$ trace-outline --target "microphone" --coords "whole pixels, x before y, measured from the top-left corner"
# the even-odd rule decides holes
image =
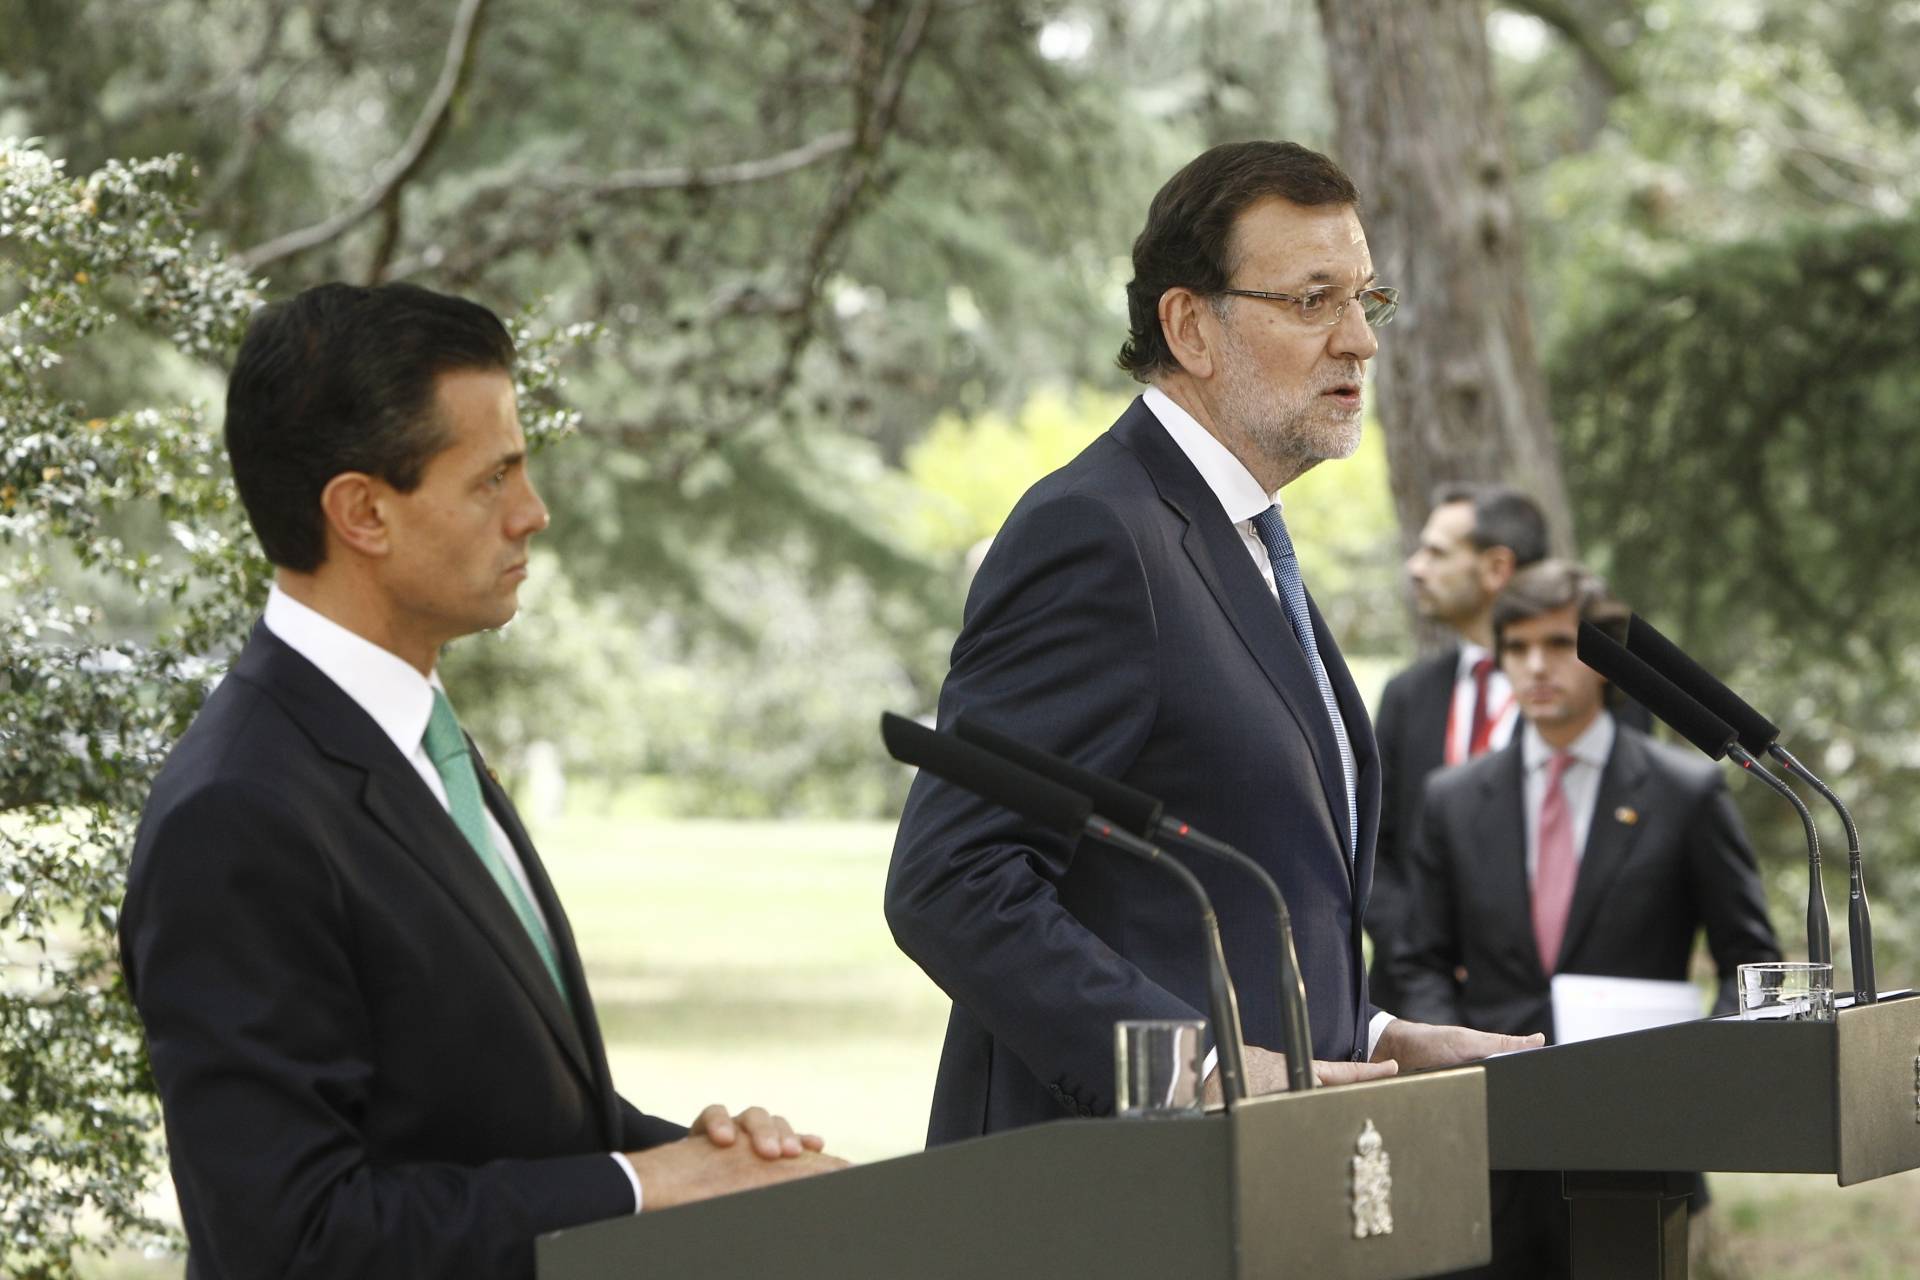
[[[1230,1111],[1245,1099],[1244,1047],[1235,994],[1226,963],[1216,914],[1202,886],[1189,870],[1158,847],[1128,833],[1096,813],[1089,798],[964,741],[937,732],[888,711],[881,716],[882,738],[892,758],[919,768],[1023,816],[1036,825],[1055,831],[1084,834],[1165,869],[1185,886],[1201,908],[1208,958],[1209,1009],[1213,1020],[1223,1098]]]
[[[1857,829],[1851,814],[1839,797],[1777,740],[1780,730],[1720,680],[1708,672],[1641,616],[1635,613],[1630,619],[1626,648],[1733,726],[1744,749],[1753,755],[1770,754],[1791,774],[1804,780],[1838,812],[1847,835],[1849,880],[1849,942],[1857,1005],[1877,1002],[1871,922]]]
[[[1810,882],[1807,910],[1808,959],[1815,963],[1831,964],[1829,927],[1821,878],[1818,836],[1810,811],[1791,788],[1763,767],[1741,743],[1730,725],[1590,622],[1581,621],[1576,652],[1581,661],[1619,687],[1714,760],[1729,756],[1791,803],[1802,820],[1809,848]]]
[[[962,714],[955,721],[954,732],[962,739],[1024,769],[1088,797],[1096,809],[1124,829],[1145,839],[1165,838],[1234,864],[1259,882],[1273,901],[1279,941],[1278,986],[1282,1048],[1286,1054],[1290,1090],[1305,1090],[1316,1086],[1311,1065],[1312,1043],[1306,999],[1287,904],[1278,886],[1265,869],[1243,852],[1193,829],[1185,822],[1165,814],[1162,802],[1131,786],[1079,767],[1068,761],[1008,737]]]

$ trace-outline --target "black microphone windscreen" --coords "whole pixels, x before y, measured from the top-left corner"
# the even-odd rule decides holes
[[[1779,729],[1719,679],[1707,671],[1641,616],[1635,613],[1630,619],[1626,647],[1731,726],[1738,736],[1742,746],[1750,755],[1763,756],[1779,735]]]
[[[1093,810],[1117,827],[1143,837],[1154,835],[1163,804],[1133,787],[1085,769],[1059,757],[1027,745],[983,725],[964,713],[955,720],[953,729],[957,736],[1025,769],[1088,797]]]
[[[1592,623],[1583,621],[1579,627],[1577,653],[1581,661],[1617,686],[1713,759],[1720,760],[1737,737],[1730,726]]]
[[[890,754],[900,762],[921,768],[951,783],[1002,806],[1043,827],[1078,834],[1092,812],[1092,802],[1080,794],[997,757],[983,749],[889,712],[881,716],[882,737]]]

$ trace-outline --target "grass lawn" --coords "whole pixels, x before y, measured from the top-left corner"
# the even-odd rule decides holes
[[[707,1102],[766,1105],[827,1136],[831,1150],[867,1162],[920,1149],[946,1012],[946,999],[894,947],[881,915],[880,898],[893,828],[883,823],[659,822],[614,809],[573,813],[535,832],[581,944],[620,1091],[650,1111],[688,1120]],[[1710,1257],[1694,1274],[1704,1280],[1888,1280],[1920,1274],[1912,1249],[1920,1236],[1920,1172],[1841,1191],[1829,1177],[1718,1174]],[[86,1271],[95,1280],[178,1280],[181,1264],[117,1256]]]

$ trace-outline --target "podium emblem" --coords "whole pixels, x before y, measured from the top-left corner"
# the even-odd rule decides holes
[[[1351,1208],[1354,1239],[1388,1235],[1393,1231],[1391,1204],[1391,1159],[1373,1122],[1369,1117],[1356,1140],[1355,1155],[1350,1159],[1351,1179]]]

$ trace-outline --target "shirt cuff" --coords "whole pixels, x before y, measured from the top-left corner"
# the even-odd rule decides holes
[[[1388,1025],[1397,1020],[1397,1016],[1383,1010],[1376,1013],[1369,1023],[1367,1061],[1372,1060],[1381,1036]]]
[[[643,1191],[638,1175],[625,1155],[617,1152],[609,1154],[625,1175],[632,1188],[634,1203],[633,1214],[639,1214],[643,1207]]]

